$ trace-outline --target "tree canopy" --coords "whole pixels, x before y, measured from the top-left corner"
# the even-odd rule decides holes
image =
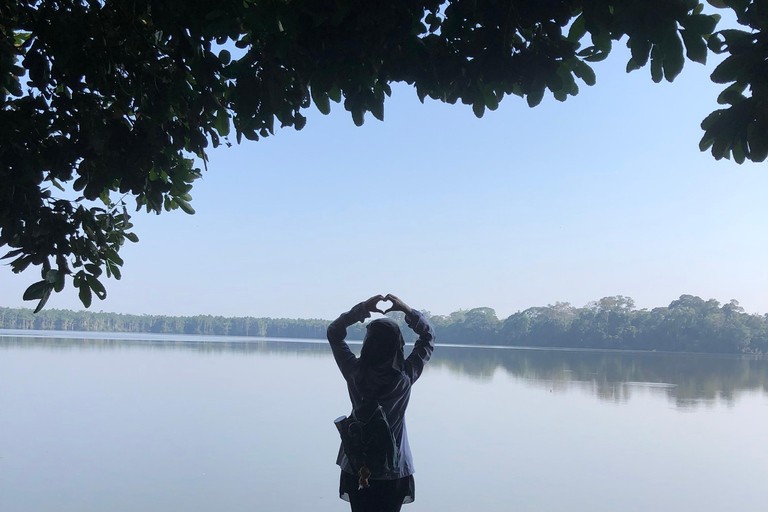
[[[203,171],[194,158],[205,166],[207,148],[274,135],[276,127],[302,128],[308,119],[301,113],[313,105],[327,115],[331,101],[342,103],[356,125],[363,124],[366,112],[383,121],[385,98],[391,94],[390,83],[404,82],[414,86],[419,98],[470,105],[479,118],[510,94],[522,97],[532,108],[540,103],[547,89],[560,102],[578,93],[580,83],[594,85],[596,76],[589,64],[607,58],[615,41],[624,40],[631,51],[627,72],[649,66],[652,81],[673,80],[682,70],[686,59],[704,64],[710,52],[728,54],[711,76],[715,82],[728,85],[718,99],[725,106],[704,119],[701,150],[710,150],[715,158],[763,161],[768,154],[768,5],[754,0],[708,0],[713,6],[733,9],[744,29],[716,31],[719,16],[706,14],[699,0],[398,0],[391,2],[361,2],[350,0],[134,0],[19,0],[0,4],[0,242],[15,273],[39,266],[42,279],[28,287],[23,298],[38,301],[37,310],[70,279],[86,308],[95,296],[107,297],[100,276],[120,278],[120,249],[126,240],[136,242],[125,200],[130,195],[139,209],[157,213],[177,209],[192,214],[190,190]]]

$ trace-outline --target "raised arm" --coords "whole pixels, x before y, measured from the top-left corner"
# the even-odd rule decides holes
[[[409,307],[401,300],[394,295],[388,294],[384,300],[392,301],[393,306],[386,311],[401,311],[405,313],[405,319],[408,326],[419,336],[411,353],[405,361],[405,372],[413,384],[420,376],[426,363],[429,361],[434,350],[435,335],[434,331],[429,323],[422,313]]]
[[[372,311],[383,312],[377,307],[377,303],[384,299],[382,295],[377,295],[369,299],[354,306],[350,311],[343,313],[334,321],[329,326],[327,330],[327,338],[331,347],[333,355],[342,374],[346,378],[354,368],[357,362],[357,358],[352,352],[345,341],[348,327],[358,322],[361,322],[370,317]]]

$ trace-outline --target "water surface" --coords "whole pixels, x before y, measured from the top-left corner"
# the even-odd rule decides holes
[[[172,338],[132,335],[127,341],[49,332],[30,338],[0,332],[0,510],[4,512],[95,511],[194,511],[349,510],[337,496],[338,468],[333,464],[339,441],[331,420],[349,410],[345,385],[324,343],[315,343],[176,336]],[[404,511],[645,511],[650,510],[765,511],[768,468],[768,361],[763,359],[705,355],[437,347],[435,357],[414,389],[407,420],[416,466],[417,500]]]

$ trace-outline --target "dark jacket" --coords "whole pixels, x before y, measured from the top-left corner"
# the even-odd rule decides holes
[[[435,333],[422,314],[415,310],[406,316],[406,324],[419,335],[411,354],[404,359],[402,337],[396,324],[388,319],[374,320],[369,326],[360,359],[353,354],[345,341],[348,327],[369,317],[370,313],[365,310],[364,303],[360,303],[337,319],[328,327],[327,336],[338,366],[347,383],[350,399],[355,409],[367,398],[377,400],[384,410],[399,448],[400,468],[383,478],[389,480],[405,477],[414,473],[413,461],[408,441],[404,415],[410,399],[411,387],[421,374],[434,349]],[[390,349],[379,344],[366,344],[371,336],[391,336],[395,341]],[[341,448],[336,462],[345,472],[355,473]]]

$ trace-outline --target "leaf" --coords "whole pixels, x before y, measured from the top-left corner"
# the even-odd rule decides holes
[[[313,87],[311,90],[311,96],[317,108],[322,114],[327,115],[330,113],[330,106],[329,97],[327,93],[321,92],[317,89]]]
[[[59,272],[59,276],[58,280],[54,283],[54,290],[57,294],[58,293],[62,291],[65,285],[65,276],[63,272]]]
[[[114,249],[110,249],[106,251],[105,256],[115,264],[118,265],[123,265],[124,262]]]
[[[364,115],[365,111],[361,108],[356,108],[351,112],[354,124],[359,127],[363,125],[364,123]]]
[[[751,124],[747,131],[749,150],[749,158],[754,162],[761,162],[768,158],[768,140],[766,140],[765,135],[766,131],[764,125],[762,128],[754,124]]]
[[[328,93],[328,97],[332,100],[337,103],[341,103],[341,91],[338,86],[334,85],[333,85],[329,91]]]
[[[186,213],[190,215],[196,214],[195,213],[195,211],[193,207],[186,201],[185,200],[180,198],[181,197],[177,197],[173,199],[176,204]]]
[[[664,76],[668,82],[672,82],[680,73],[684,66],[683,45],[681,40],[676,33],[670,35],[666,42],[664,49],[664,57],[662,65],[663,65]]]
[[[599,62],[604,60],[608,57],[609,53],[609,51],[598,51],[591,55],[584,58],[585,61],[590,62]]]
[[[384,106],[383,101],[377,101],[370,105],[370,110],[373,116],[380,121],[384,121]]]
[[[728,104],[730,105],[734,105],[743,101],[747,99],[742,93],[737,90],[733,89],[729,87],[722,92],[717,98],[717,102],[722,105]]]
[[[651,53],[651,75],[652,79],[655,83],[659,83],[662,81],[663,77],[662,61],[659,54],[660,50],[655,45]]]
[[[576,61],[574,68],[574,74],[580,78],[589,86],[595,85],[596,81],[596,77],[593,69],[589,65],[582,61]]]
[[[84,265],[85,269],[92,273],[93,275],[97,276],[101,275],[102,271],[102,270],[99,265],[89,263]]]
[[[638,37],[634,37],[629,40],[628,44],[630,48],[632,57],[639,67],[641,67],[647,64],[652,47],[651,42],[645,39],[641,39]]]
[[[699,144],[699,148],[701,152],[706,151],[714,144],[715,138],[706,134],[702,137],[702,138]]]
[[[557,71],[550,74],[546,79],[546,86],[550,91],[554,93],[556,91],[562,90],[564,86],[564,82],[559,73]]]
[[[721,17],[717,14],[711,15],[707,15],[699,13],[694,13],[694,14],[685,18],[680,20],[680,24],[686,29],[689,30],[698,35],[708,35],[713,33]]]
[[[49,281],[43,280],[35,283],[28,287],[25,291],[23,295],[23,300],[27,301],[30,300],[37,300],[42,298],[45,292],[46,288],[51,287]]]
[[[583,13],[575,19],[570,28],[567,38],[568,41],[576,43],[579,42],[586,33],[586,26],[585,19]]]
[[[532,108],[538,105],[542,101],[544,94],[544,86],[540,87],[536,87],[536,89],[528,94],[526,99],[527,99],[528,106]]]
[[[79,282],[79,297],[82,303],[86,308],[90,307],[92,300],[92,296],[91,289],[86,282]]]
[[[53,289],[53,288],[52,284],[51,286],[47,287],[33,313],[36,314],[43,309],[49,298]]]
[[[219,54],[219,59],[224,66],[228,65],[231,61],[231,55],[229,51],[225,49],[223,49]]]
[[[49,283],[54,283],[59,280],[59,271],[54,269],[46,271],[45,281]]]
[[[722,35],[729,46],[743,46],[753,44],[757,38],[756,34],[755,34],[741,30],[731,29],[721,30],[719,34]]]
[[[731,55],[724,60],[718,65],[710,76],[711,80],[716,83],[724,84],[739,80],[744,80],[744,72],[751,67],[751,62],[740,55]]]
[[[702,64],[706,64],[707,54],[707,48],[706,43],[702,37],[684,29],[680,31],[686,48],[686,54],[689,59],[695,62],[698,62]]]
[[[24,249],[18,249],[10,251],[1,258],[0,259],[6,259],[14,257],[22,253]]]
[[[54,186],[60,190],[64,192],[65,190],[63,186],[61,184],[57,179],[52,177],[50,180],[53,185]]]
[[[107,276],[110,278],[113,274],[116,280],[120,280],[121,276],[119,266],[115,265],[111,261],[107,260],[106,262]]]
[[[485,110],[485,106],[484,102],[476,101],[477,102],[473,103],[472,108],[473,112],[477,118],[481,118],[484,114]]]
[[[726,137],[722,136],[716,138],[712,147],[712,154],[716,160],[719,160],[726,156],[726,152],[730,149],[730,144]]]
[[[10,264],[14,273],[18,273],[22,272],[30,265],[32,261],[32,256],[30,255],[20,257],[15,260]]]
[[[715,53],[719,54],[723,52],[724,41],[719,34],[713,34],[708,38],[707,43],[708,48]]]
[[[493,111],[497,109],[499,105],[498,99],[495,93],[491,89],[485,93],[484,97],[485,105],[489,110]]]
[[[225,137],[229,135],[230,129],[230,119],[228,114],[226,110],[221,109],[217,111],[214,123],[214,126],[220,136]]]
[[[702,122],[700,126],[703,130],[707,131],[718,121],[722,114],[724,110],[718,110],[709,114]]]
[[[107,295],[106,291],[104,287],[96,277],[89,274],[85,276],[88,285],[96,294],[99,299],[104,300]]]
[[[294,125],[296,130],[300,130],[304,128],[306,124],[307,120],[307,118],[301,114],[300,113],[296,113],[294,120]]]
[[[10,82],[8,92],[9,90],[10,94],[16,97],[20,97],[24,94],[20,83],[18,79],[14,78]]]
[[[733,160],[739,164],[743,164],[745,162],[746,156],[741,142],[739,142],[732,148]]]
[[[129,233],[124,233],[125,238],[126,238],[132,242],[134,243],[138,243],[139,239],[137,235],[135,233],[127,232]]]

